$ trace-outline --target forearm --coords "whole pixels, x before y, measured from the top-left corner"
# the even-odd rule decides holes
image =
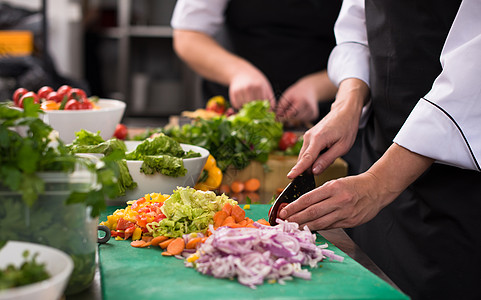
[[[365,82],[359,79],[355,78],[349,78],[341,82],[336,96],[336,99],[332,106],[331,111],[335,111],[343,113],[346,113],[351,116],[356,118],[360,118],[363,106],[368,102],[370,92],[369,88]]]
[[[173,38],[174,44],[174,49],[179,57],[184,61],[195,71],[203,77],[221,84],[228,86],[237,72],[241,70],[247,70],[255,68],[249,62],[227,51],[212,38],[204,33],[194,31],[180,30],[174,30]]]
[[[317,100],[321,102],[331,100],[335,98],[337,92],[337,88],[332,82],[329,78],[327,74],[327,69],[322,71],[318,72],[307,75],[301,78],[298,82],[303,82],[304,86],[308,88],[313,88]]]
[[[366,172],[366,175],[374,177],[377,186],[376,190],[379,191],[380,195],[379,199],[383,200],[382,208],[391,202],[423,173],[434,161],[434,160],[428,157],[417,154],[406,149],[395,143],[393,143],[380,159]]]

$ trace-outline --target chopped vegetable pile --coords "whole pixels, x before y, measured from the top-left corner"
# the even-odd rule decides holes
[[[240,283],[254,289],[266,280],[282,284],[296,277],[310,280],[311,274],[308,269],[301,269],[304,265],[314,269],[326,256],[332,260],[343,261],[342,257],[327,249],[327,244],[316,245],[316,236],[306,227],[300,231],[297,224],[277,219],[278,225],[273,227],[264,219],[255,221],[246,216],[245,211],[236,202],[225,195],[217,196],[212,191],[205,192],[189,188],[178,187],[170,197],[153,193],[137,200],[128,202],[129,206],[121,210],[117,210],[100,224],[109,226],[116,239],[127,239],[132,236],[131,246],[140,248],[155,246],[163,249],[162,256],[174,256],[185,261],[185,266],[194,268],[200,273],[220,278],[237,278]]]
[[[305,279],[311,279],[311,273],[306,269],[300,267],[306,265],[313,268],[326,257],[343,262],[343,257],[336,255],[331,251],[324,249],[328,244],[316,246],[316,236],[310,232],[307,227],[300,231],[296,223],[278,220],[279,224],[274,227],[263,225],[257,222],[253,224],[258,228],[231,228],[227,226],[220,227],[198,247],[196,253],[188,257],[186,261],[186,266],[193,267],[201,273],[220,278],[232,278],[236,277],[241,284],[254,288],[264,282],[264,280],[277,281],[282,284],[287,280],[297,277]]]
[[[205,233],[208,227],[213,221],[214,214],[222,209],[225,203],[229,203],[233,205],[238,203],[234,200],[230,199],[225,195],[217,196],[213,191],[206,191],[196,190],[192,188],[184,187],[179,187],[164,203],[161,209],[166,218],[158,222],[153,222],[148,225],[149,232],[154,236],[181,237],[185,234],[197,232],[201,232]]]

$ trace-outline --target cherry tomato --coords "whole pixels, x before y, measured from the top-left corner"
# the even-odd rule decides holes
[[[65,105],[64,109],[67,110],[79,110],[80,108],[80,102],[74,99],[69,99]]]
[[[93,107],[92,101],[91,103],[86,97],[81,103],[80,101],[80,109],[92,109]]]
[[[23,103],[26,98],[33,98],[33,102],[36,103],[40,103],[39,99],[36,93],[31,91],[29,92],[28,92],[23,95],[22,96],[19,101],[18,104],[19,107],[23,108]]]
[[[62,99],[61,95],[54,91],[50,92],[46,97],[46,100],[54,101],[58,103],[62,102],[63,98]]]
[[[289,132],[284,132],[279,142],[279,144],[278,146],[280,150],[285,151],[286,149],[295,145],[298,139],[297,135],[293,132],[291,132],[287,131]]]
[[[114,134],[114,138],[115,137],[120,140],[124,140],[127,137],[128,131],[127,127],[123,124],[118,124],[116,127]]]
[[[64,85],[60,87],[57,91],[57,92],[59,95],[60,93],[62,100],[64,96],[68,95],[69,91],[73,88],[68,85]]]
[[[81,102],[85,99],[87,99],[86,92],[81,89],[76,88],[72,88],[68,93],[68,99],[74,99]]]
[[[17,89],[16,89],[13,95],[13,100],[16,106],[19,106],[19,104],[18,104],[20,99],[24,94],[28,93],[28,90],[24,88],[19,88]]]
[[[54,90],[49,86],[44,86],[40,88],[37,93],[38,97],[41,98],[46,99],[46,97]]]

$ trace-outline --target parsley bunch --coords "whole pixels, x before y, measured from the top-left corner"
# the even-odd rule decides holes
[[[45,190],[45,183],[38,172],[58,172],[73,173],[77,165],[81,165],[97,175],[97,184],[87,191],[72,191],[65,203],[84,203],[92,208],[92,216],[96,218],[105,207],[105,197],[113,198],[119,195],[119,190],[117,182],[118,168],[114,161],[123,158],[124,154],[120,151],[114,151],[97,162],[73,154],[70,150],[57,136],[55,131],[38,117],[41,112],[39,104],[34,104],[32,99],[27,98],[24,103],[24,109],[21,110],[11,107],[10,103],[0,103],[0,186],[20,193],[24,202],[31,206]]]

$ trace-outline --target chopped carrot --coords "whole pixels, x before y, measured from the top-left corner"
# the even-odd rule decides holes
[[[142,248],[147,247],[151,245],[151,244],[150,240],[149,242],[146,242],[140,246]]]
[[[270,223],[268,222],[264,219],[261,219],[257,220],[258,223],[264,225],[270,226]]]
[[[198,244],[202,242],[203,237],[192,238],[186,245],[185,248],[188,249],[194,249],[196,248]]]
[[[172,256],[174,255],[168,252],[169,251],[165,251],[161,253],[163,256]]]
[[[224,225],[231,228],[239,228],[244,227],[237,223],[228,223]]]
[[[158,236],[156,237],[151,240],[151,244],[154,246],[158,246],[160,243],[165,241],[170,238],[164,236]]]
[[[168,252],[174,255],[178,255],[182,253],[182,252],[185,248],[185,242],[183,238],[179,237],[180,238],[175,238],[167,247],[167,252]]]
[[[215,229],[221,226],[223,226],[222,225],[224,221],[228,216],[227,212],[223,210],[216,212],[214,216],[213,215],[214,227]]]
[[[226,212],[228,216],[229,215],[230,217],[232,209],[232,205],[230,203],[226,202],[223,207],[222,210]]]
[[[203,243],[209,238],[207,237],[202,237],[201,239],[201,243]]]
[[[244,219],[246,220],[248,224],[252,224],[255,222],[253,220],[247,217]]]
[[[248,224],[244,227],[251,228],[258,228],[254,225],[252,224]]]
[[[237,223],[242,227],[244,227],[248,224],[246,219],[243,220]]]
[[[230,223],[236,223],[234,217],[230,216],[228,216],[224,221],[222,225],[223,226]]]
[[[259,190],[261,184],[260,183],[259,179],[255,178],[251,178],[244,182],[245,190],[245,191],[250,192],[255,192],[258,190]]]
[[[166,240],[162,242],[161,242],[158,244],[160,248],[165,249],[167,248],[170,243],[175,239],[172,238],[170,238]]]
[[[245,218],[245,212],[240,206],[236,205],[234,206],[233,206],[231,215],[234,219],[236,223],[240,222],[241,221]]]
[[[142,236],[142,240],[146,242],[150,242],[153,238],[152,236]]]
[[[142,247],[146,242],[142,240],[136,240],[134,241],[133,241],[130,243],[132,247]]]
[[[233,193],[241,193],[244,189],[244,183],[240,181],[233,181],[230,186],[231,189]]]

